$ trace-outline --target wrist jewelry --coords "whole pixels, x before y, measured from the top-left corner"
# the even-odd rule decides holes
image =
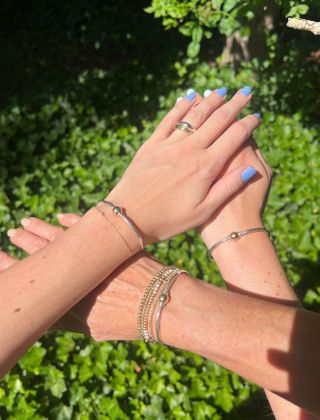
[[[169,296],[169,292],[172,285],[176,278],[183,273],[189,274],[184,270],[179,270],[179,271],[173,274],[168,280],[159,298],[159,304],[156,315],[156,341],[160,343],[161,344],[165,344],[161,341],[159,332],[160,328],[160,320],[163,308],[165,307],[168,302]]]
[[[213,260],[212,252],[218,247],[224,243],[229,241],[230,240],[235,240],[240,238],[243,236],[253,233],[262,232],[266,232],[269,236],[269,231],[264,227],[255,227],[257,228],[253,228],[242,231],[235,232],[231,232],[229,235],[215,243],[212,247],[209,248],[208,253],[209,258]]]
[[[181,270],[173,266],[168,267],[163,267],[153,278],[147,287],[142,297],[138,308],[137,319],[137,324],[141,337],[147,342],[154,342],[152,343],[160,342],[159,335],[159,326],[160,316],[163,308],[167,302],[169,290],[173,282],[182,272]],[[159,304],[156,317],[156,335],[153,334],[153,315],[158,304]]]
[[[144,249],[143,240],[138,230],[132,221],[124,214],[122,209],[121,208],[116,206],[110,202],[105,200],[100,200],[99,203],[106,205],[127,224],[137,237],[142,251]],[[100,211],[101,210],[97,207],[98,211]],[[105,216],[103,213],[102,214]]]

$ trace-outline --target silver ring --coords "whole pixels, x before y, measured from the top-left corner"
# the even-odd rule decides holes
[[[188,133],[189,134],[193,134],[196,130],[191,124],[186,121],[180,121],[175,125],[175,129],[179,129]]]

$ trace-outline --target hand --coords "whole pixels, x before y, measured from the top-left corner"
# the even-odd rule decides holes
[[[227,201],[219,210],[215,212],[209,220],[199,228],[203,239],[207,246],[210,247],[216,242],[228,235],[233,231],[239,231],[255,227],[263,226],[262,215],[267,198],[271,183],[272,172],[253,139],[249,139],[240,149],[225,168],[223,172],[227,173],[240,165],[244,165],[250,162],[257,170],[258,176]]]
[[[162,268],[162,264],[143,253],[139,253],[117,269],[114,273],[105,280],[94,290],[69,311],[65,316],[63,316],[53,328],[85,333],[98,341],[105,340],[132,340],[140,338],[136,323],[137,309],[144,290],[156,272]],[[29,218],[22,221],[25,229],[12,229],[8,232],[11,242],[30,254],[34,253],[45,246],[63,233],[63,229],[52,225],[36,218]],[[18,260],[0,251],[0,272],[14,264]],[[80,216],[74,214],[62,215],[59,219],[62,225],[69,227],[79,220]]]
[[[206,222],[210,215],[244,185],[241,175],[248,165],[242,165],[227,173],[223,177],[219,176],[225,165],[246,140],[250,137],[253,131],[260,124],[260,119],[252,114],[238,121],[233,122],[251,99],[248,89],[239,91],[228,103],[224,104],[224,97],[219,96],[218,92],[213,92],[197,106],[192,107],[197,100],[196,95],[189,95],[178,103],[167,115],[127,169],[119,183],[106,198],[112,203],[123,208],[142,234],[145,243],[167,239],[179,233]],[[197,131],[191,136],[183,131],[174,129],[176,123],[181,120],[187,120]]]

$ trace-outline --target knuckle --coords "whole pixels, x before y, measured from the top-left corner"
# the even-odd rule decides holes
[[[218,115],[219,119],[220,120],[225,123],[229,123],[231,120],[231,112],[229,107],[228,106],[224,106],[218,111]]]
[[[237,123],[235,129],[236,129],[237,135],[241,136],[241,138],[245,138],[249,137],[250,133],[250,131],[247,124],[242,120],[238,122]]]
[[[39,238],[39,239],[36,240],[33,247],[34,249],[34,251],[36,251],[42,248],[46,245],[46,242],[43,240]]]
[[[56,227],[56,228],[48,233],[48,238],[51,242],[53,241],[63,233],[63,229],[59,227]]]
[[[198,171],[201,178],[202,179],[209,179],[207,178],[214,179],[215,177],[215,173],[213,165],[212,159],[208,157],[205,157],[203,160],[198,163]]]
[[[233,184],[230,180],[226,181],[225,186],[226,197],[230,197],[233,193],[234,191]]]
[[[185,119],[186,119],[187,122],[190,118],[191,121],[201,122],[204,121],[205,117],[205,112],[203,108],[201,106],[197,106],[197,107],[192,108],[187,115]]]
[[[173,129],[176,122],[176,118],[173,114],[169,113],[163,119],[160,126],[168,128]]]

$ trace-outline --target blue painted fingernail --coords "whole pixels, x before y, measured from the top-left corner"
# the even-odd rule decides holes
[[[204,92],[203,96],[206,97],[210,95],[212,91],[213,90],[208,89],[207,88]]]
[[[189,88],[186,93],[187,96],[189,94],[195,91],[193,90],[195,89]]]
[[[226,95],[228,91],[228,88],[226,87],[222,87],[218,89],[217,88],[216,92],[218,95],[222,97]]]
[[[243,87],[240,91],[244,96],[248,96],[250,95],[252,90],[250,86],[247,86]]]
[[[185,98],[186,100],[191,101],[196,97],[196,93],[194,90],[192,91],[188,94],[187,95]]]
[[[255,168],[251,166],[248,167],[248,168],[244,170],[241,174],[241,178],[244,183],[246,183],[255,176],[257,172]]]
[[[252,114],[257,118],[261,120],[262,116],[261,117],[261,113],[257,112],[257,113]]]

